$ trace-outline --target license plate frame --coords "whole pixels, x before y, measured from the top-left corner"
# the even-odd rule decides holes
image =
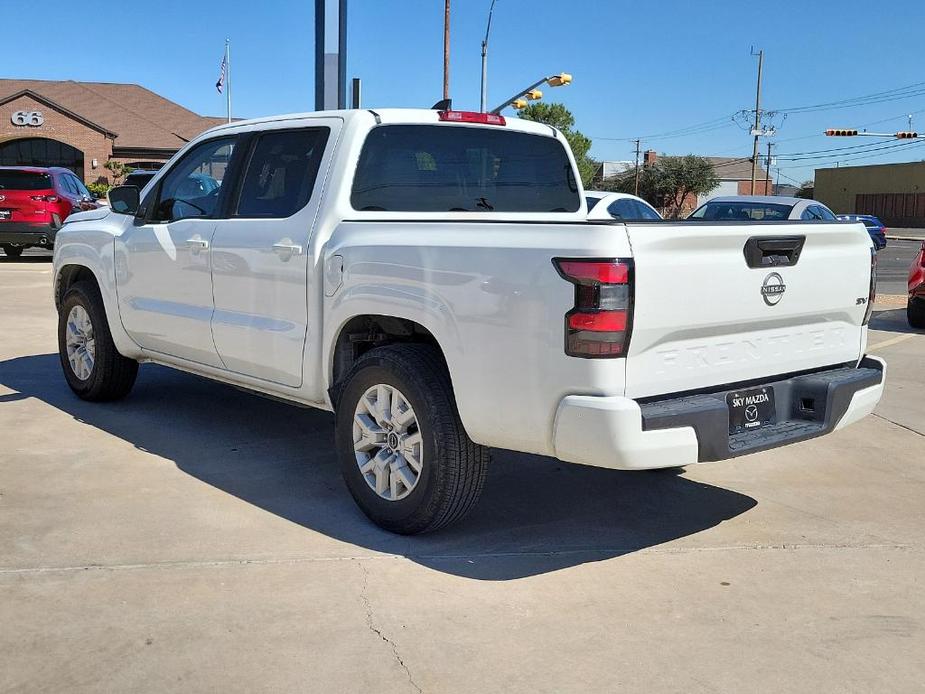
[[[776,416],[775,400],[773,387],[767,386],[739,390],[727,393],[726,402],[729,414],[729,434],[735,434],[745,432],[755,431],[775,422]]]

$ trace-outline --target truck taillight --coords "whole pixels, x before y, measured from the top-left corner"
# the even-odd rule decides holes
[[[575,286],[575,297],[574,306],[565,316],[565,352],[571,356],[587,358],[617,358],[625,356],[628,349],[632,325],[634,268],[632,259],[572,259],[556,258],[553,262],[560,275]]]
[[[875,249],[871,247],[871,264],[870,275],[869,294],[865,313],[862,325],[866,325],[869,323],[872,313],[874,303],[876,299],[877,267],[877,253]]]

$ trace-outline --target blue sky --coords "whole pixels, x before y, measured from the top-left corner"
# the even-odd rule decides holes
[[[644,138],[642,147],[675,154],[750,156],[751,138],[730,120],[733,112],[753,107],[756,61],[749,53],[751,45],[765,49],[764,107],[777,110],[826,103],[922,83],[919,95],[853,107],[778,115],[777,153],[822,158],[779,162],[783,182],[811,177],[814,166],[842,165],[925,159],[925,147],[916,142],[894,150],[874,151],[874,138],[826,138],[820,134],[825,127],[869,126],[871,130],[905,130],[907,113],[914,113],[914,125],[925,132],[925,1],[901,0],[877,5],[853,0],[768,3],[598,0],[497,0],[490,48],[489,101],[493,105],[543,75],[567,70],[575,76],[572,86],[545,91],[547,101],[563,101],[576,115],[578,128],[593,138],[592,154],[601,159],[630,159],[633,144],[622,138],[668,133],[707,122],[690,136]],[[4,77],[137,82],[202,114],[223,115],[224,99],[213,89],[226,35],[232,39],[234,114],[243,118],[313,108],[313,0],[265,0],[261,2],[168,0],[110,3],[93,14],[87,5],[57,0],[18,3],[11,23],[7,16],[1,53]],[[363,78],[364,106],[429,106],[442,96],[442,0],[349,0],[349,75]],[[480,59],[479,48],[490,0],[452,0],[451,93],[458,108],[478,108]],[[57,27],[70,37],[56,46],[46,41]],[[856,145],[861,149],[806,154]]]

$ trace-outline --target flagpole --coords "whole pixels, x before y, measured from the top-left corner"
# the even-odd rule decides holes
[[[231,83],[230,51],[230,39],[226,38],[226,44],[225,48],[226,52],[225,56],[226,60],[226,83],[227,119],[228,123],[232,123],[232,106]]]

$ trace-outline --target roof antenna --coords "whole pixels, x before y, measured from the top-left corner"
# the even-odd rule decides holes
[[[447,111],[452,110],[452,99],[448,98],[439,101],[431,107],[432,110]]]

